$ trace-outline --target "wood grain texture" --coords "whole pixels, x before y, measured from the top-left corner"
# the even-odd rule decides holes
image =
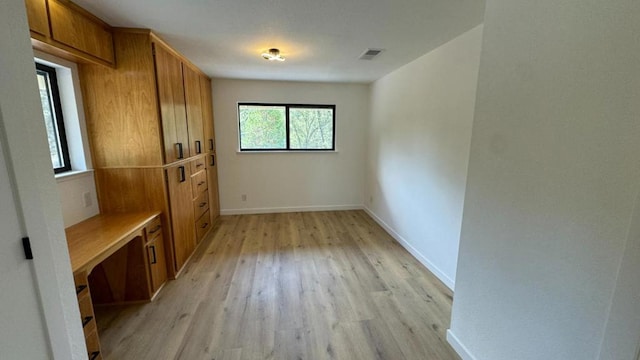
[[[183,78],[182,73],[182,65],[179,58],[175,57],[167,48],[158,43],[154,42],[154,46],[157,86],[164,141],[165,162],[170,163],[183,158],[188,158],[190,153],[190,147],[186,113]],[[180,153],[180,146],[182,146],[182,153]]]
[[[167,284],[154,303],[135,306],[102,308],[96,313],[106,359],[390,359],[396,360],[409,359],[449,360],[458,358],[444,338],[449,323],[452,293],[362,211],[348,211],[231,216],[224,216],[196,252],[181,278]]]
[[[199,78],[201,101],[202,106],[204,139],[206,144],[206,148],[208,152],[215,152],[215,131],[213,111],[211,80],[207,77],[201,75]]]
[[[219,191],[218,177],[217,164],[217,155],[214,153],[210,153],[208,156],[209,162],[207,166],[208,185],[209,201],[209,206],[212,223],[214,223],[220,214]]]
[[[90,272],[92,268],[121,248],[136,237],[142,237],[145,224],[160,214],[156,211],[143,212],[120,214],[103,214],[95,216],[70,227],[65,230],[71,265],[73,272]]]
[[[51,38],[55,41],[96,57],[112,64],[115,63],[113,43],[113,37],[111,28],[91,15],[80,9],[76,5],[66,1],[48,0],[49,18],[51,33]]]
[[[164,158],[156,89],[154,62],[149,34],[116,31],[114,34],[116,55],[118,59],[117,69],[113,69],[102,66],[82,63],[79,68],[87,126],[89,134],[94,167],[151,166],[161,166]]]
[[[30,30],[32,34],[35,33],[46,37],[50,37],[48,14],[47,9],[46,0],[25,0],[28,21]]]
[[[177,273],[182,268],[195,249],[196,243],[195,220],[193,210],[193,200],[191,188],[190,173],[190,167],[188,163],[184,163],[184,165],[172,166],[166,169],[167,183],[170,201],[170,208],[172,232],[174,252],[174,267]]]
[[[203,120],[203,113],[202,100],[200,92],[200,81],[199,76],[194,69],[183,63],[182,66],[183,73],[184,93],[187,116],[188,135],[190,143],[190,156],[194,156],[208,152],[204,141]]]
[[[168,269],[170,277],[174,277],[177,271],[174,267],[174,256],[168,192],[165,181],[165,173],[163,168],[109,168],[95,170],[95,179],[101,213],[118,213],[140,211],[161,211],[162,228],[167,264],[171,264]]]
[[[152,296],[158,292],[167,280],[167,267],[163,240],[161,235],[160,235],[153,238],[146,246],[146,254],[150,272],[151,280],[151,286]]]

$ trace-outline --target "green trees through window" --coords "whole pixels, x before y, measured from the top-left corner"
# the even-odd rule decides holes
[[[240,137],[240,151],[280,150],[335,150],[335,105],[302,105],[241,103],[238,105]]]

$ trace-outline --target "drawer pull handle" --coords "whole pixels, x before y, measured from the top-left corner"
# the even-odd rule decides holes
[[[200,209],[201,208],[207,205],[207,203],[205,202],[203,202],[199,204]]]
[[[198,153],[199,155],[202,151],[201,146],[201,142],[202,141],[198,140],[196,141],[195,142],[197,155]]]
[[[212,154],[211,157],[211,164],[209,165],[214,166],[215,166],[215,155]]]
[[[157,262],[155,247],[156,246],[150,246],[151,252],[152,250],[153,260],[152,259],[151,264],[156,264]]]
[[[94,351],[96,352],[92,352],[89,357],[90,360],[95,360],[100,354],[100,352],[98,351]]]
[[[201,181],[203,182],[199,182],[198,185],[199,186],[203,185],[204,183],[205,185],[205,181]]]
[[[178,151],[178,159],[183,159],[184,157],[183,148],[183,144],[181,143],[177,143]]]
[[[180,166],[179,168],[180,176],[180,182],[184,182],[186,181],[186,177],[185,168],[184,166]]]
[[[87,285],[81,285],[76,287],[76,295],[79,295],[83,290],[87,288]]]
[[[214,150],[214,141],[213,139],[209,139],[209,150],[212,150],[210,151]]]
[[[199,167],[201,167],[205,164],[201,163],[197,163],[196,165],[197,169]]]
[[[149,231],[149,234],[151,234],[155,233],[161,229],[161,225],[157,225],[155,228]]]
[[[90,323],[93,318],[92,316],[88,316],[83,319],[82,324],[83,328]]]
[[[202,229],[206,228],[209,224],[208,223],[204,223],[201,227]]]

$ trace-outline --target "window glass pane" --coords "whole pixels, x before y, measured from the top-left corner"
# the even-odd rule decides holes
[[[53,106],[53,102],[51,96],[51,91],[49,77],[48,73],[41,71],[37,71],[37,77],[42,107],[47,133],[52,164],[54,169],[63,168],[65,167],[64,159],[60,145],[59,131],[58,131],[55,112]]]
[[[240,129],[240,137],[241,149],[286,149],[286,116],[285,114],[286,108],[283,106],[239,105]]]
[[[333,149],[333,109],[329,108],[297,108],[291,107],[289,111],[290,120],[290,149]]]

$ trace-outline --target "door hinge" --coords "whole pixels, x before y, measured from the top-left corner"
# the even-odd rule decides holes
[[[29,237],[24,237],[23,239],[22,237],[22,242],[25,254],[26,259],[31,260],[33,259],[33,255],[32,251]]]

